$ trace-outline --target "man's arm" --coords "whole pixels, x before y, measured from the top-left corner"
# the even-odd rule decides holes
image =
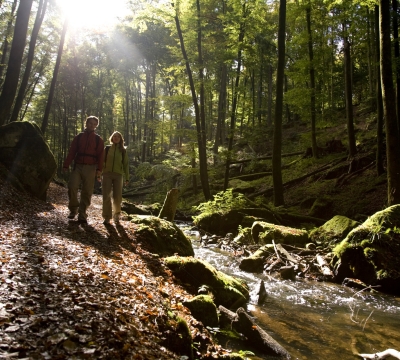
[[[78,148],[78,136],[75,136],[72,142],[67,156],[63,164],[63,169],[64,171],[68,171],[69,167],[74,159],[76,155]]]

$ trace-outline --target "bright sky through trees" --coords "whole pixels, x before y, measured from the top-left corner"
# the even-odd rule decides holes
[[[69,17],[69,24],[70,28],[79,29],[101,29],[105,30],[108,28],[113,26],[119,22],[118,18],[125,16],[128,10],[127,0],[57,0],[57,2],[61,7],[65,15]]]

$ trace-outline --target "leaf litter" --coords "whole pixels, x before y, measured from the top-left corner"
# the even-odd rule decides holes
[[[168,341],[165,334],[174,332],[176,324],[173,314],[185,319],[196,343],[196,359],[218,358],[227,352],[214,342],[206,328],[190,315],[190,311],[181,304],[182,299],[190,297],[174,278],[158,257],[146,251],[135,239],[135,225],[123,220],[116,226],[103,226],[101,215],[101,196],[93,195],[87,225],[81,225],[67,219],[67,189],[54,183],[50,184],[46,202],[38,200],[16,190],[12,186],[0,179],[0,308],[0,358],[59,359],[73,358],[80,359],[180,359],[182,354],[167,349]]]

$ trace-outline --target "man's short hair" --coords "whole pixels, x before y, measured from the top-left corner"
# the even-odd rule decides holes
[[[97,127],[99,124],[99,118],[95,116],[88,116],[86,120],[86,126],[89,120],[95,120],[97,123]]]

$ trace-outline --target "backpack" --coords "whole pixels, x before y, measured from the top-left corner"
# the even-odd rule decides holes
[[[98,157],[95,155],[91,155],[79,152],[80,138],[83,134],[83,132],[82,132],[77,135],[78,149],[77,156],[83,156]],[[96,134],[95,133],[96,137],[96,152],[99,144],[100,136],[101,135]]]
[[[105,165],[106,165],[107,159],[107,155],[109,150],[112,145],[106,145],[105,149],[104,164]],[[122,165],[124,162],[125,152],[123,152],[122,155]]]

